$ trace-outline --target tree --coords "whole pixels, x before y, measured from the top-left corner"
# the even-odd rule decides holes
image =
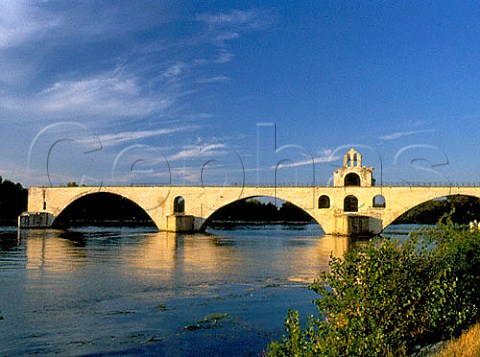
[[[313,222],[312,217],[307,213],[289,202],[284,202],[280,208],[278,213],[280,221],[286,222],[290,221],[299,222]]]
[[[0,175],[0,221],[4,223],[13,224],[17,221],[17,217],[23,212],[27,209],[28,190],[22,187],[21,183],[15,183],[8,180],[4,180]]]
[[[219,221],[235,221],[258,222],[270,222],[274,223],[278,222],[282,222],[286,223],[291,222],[311,222],[312,220],[310,216],[296,206],[288,202],[284,202],[280,208],[278,208],[271,202],[264,203],[255,198],[248,199],[234,202],[218,210],[212,218],[212,220]]]

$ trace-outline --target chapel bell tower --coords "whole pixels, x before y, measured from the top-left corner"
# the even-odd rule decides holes
[[[362,155],[352,147],[343,157],[343,166],[336,170],[333,175],[334,177],[334,186],[357,186],[368,187],[374,185],[374,180],[372,175],[373,167],[366,167],[362,165]]]

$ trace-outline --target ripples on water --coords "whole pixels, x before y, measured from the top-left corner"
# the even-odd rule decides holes
[[[212,230],[207,234],[182,235],[138,229],[117,229],[85,228],[68,231],[46,230],[29,230],[18,233],[15,228],[1,228],[0,233],[0,356],[33,355],[166,355],[171,356],[258,355],[272,339],[280,338],[288,307],[295,307],[305,316],[316,311],[312,302],[317,296],[306,288],[328,265],[330,253],[341,256],[351,243],[347,238],[327,236],[316,226],[289,227],[272,226],[225,230]]]

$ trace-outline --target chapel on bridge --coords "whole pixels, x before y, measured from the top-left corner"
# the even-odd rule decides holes
[[[335,171],[333,176],[334,182],[334,186],[356,186],[367,187],[374,186],[374,181],[372,173],[373,171],[373,167],[366,167],[362,165],[362,155],[352,147],[343,157],[343,166]]]

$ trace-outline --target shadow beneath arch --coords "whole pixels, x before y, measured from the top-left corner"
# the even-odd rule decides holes
[[[89,194],[78,199],[65,208],[53,222],[53,228],[64,228],[80,226],[119,227],[157,227],[150,217],[142,208],[132,201],[118,195],[109,193],[100,192],[98,193]]]
[[[252,197],[239,200],[222,207],[208,217],[202,226],[204,231],[208,227],[219,229],[233,229],[241,227],[252,228],[256,227],[275,226],[295,227],[296,226],[300,227],[305,225],[318,224],[315,219],[304,210],[289,202],[265,196]]]

